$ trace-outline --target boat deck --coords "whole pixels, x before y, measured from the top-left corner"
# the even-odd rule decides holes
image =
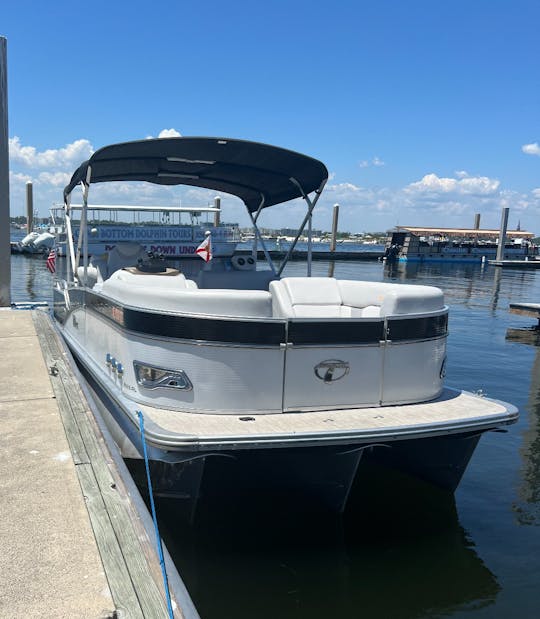
[[[152,443],[173,448],[204,449],[230,449],[300,445],[360,444],[380,440],[399,440],[486,430],[515,422],[519,413],[513,406],[465,392],[447,388],[437,399],[426,403],[367,408],[259,415],[201,414],[171,411],[145,406],[140,407],[146,419],[147,437]]]

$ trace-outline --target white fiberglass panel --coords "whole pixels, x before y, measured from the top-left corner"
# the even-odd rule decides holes
[[[446,355],[446,337],[431,340],[402,343],[387,343],[384,364],[382,405],[412,403],[430,400],[438,396],[442,390],[444,374],[442,366]]]
[[[306,409],[310,410],[370,406],[378,405],[380,397],[382,368],[382,347],[376,346],[342,347],[331,346],[293,347],[287,349],[286,359],[284,398],[284,411],[290,411]]]
[[[86,311],[82,308],[77,308],[69,315],[63,328],[80,346],[84,347],[86,344]]]
[[[124,395],[140,402],[159,408],[166,408],[203,413],[281,413],[284,352],[282,348],[216,345],[142,336],[123,331],[96,315],[88,314],[88,328],[87,349],[90,355],[109,377],[110,383],[120,387]],[[188,390],[165,387],[150,389],[138,386],[133,365],[134,361],[160,368],[185,372],[193,388]],[[122,363],[123,373],[122,380],[106,363],[107,352],[118,363]]]

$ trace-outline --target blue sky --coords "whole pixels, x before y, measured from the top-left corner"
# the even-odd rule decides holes
[[[265,4],[232,0],[225,2],[57,1],[3,0],[0,6],[0,34],[8,39],[9,122],[12,214],[23,214],[25,182],[33,180],[35,205],[44,216],[52,202],[61,200],[61,189],[77,165],[99,147],[116,142],[159,136],[164,130],[174,134],[243,138],[279,145],[319,158],[328,166],[331,176],[314,218],[314,227],[330,229],[332,204],[340,203],[340,229],[354,232],[386,229],[398,223],[413,225],[471,226],[478,211],[485,227],[499,225],[501,206],[510,206],[510,223],[540,233],[540,4],[537,0],[341,1],[326,3],[275,0]],[[182,202],[183,206],[209,204],[214,194],[191,189],[167,190],[133,186],[97,187],[89,196],[95,202]],[[262,225],[287,226],[300,219],[301,204],[267,209]],[[225,220],[248,222],[239,200],[222,196]]]

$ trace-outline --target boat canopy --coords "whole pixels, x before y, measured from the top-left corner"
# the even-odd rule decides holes
[[[81,183],[88,187],[92,183],[112,181],[144,181],[165,185],[190,185],[232,194],[242,199],[250,213],[300,197],[305,197],[313,191],[320,193],[328,177],[328,171],[323,163],[310,157],[285,149],[260,143],[234,139],[202,137],[177,137],[150,139],[116,144],[100,148],[76,170],[64,191],[64,200],[67,204],[72,190]]]

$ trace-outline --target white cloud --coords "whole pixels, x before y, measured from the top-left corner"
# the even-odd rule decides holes
[[[158,138],[179,137],[181,137],[181,135],[178,131],[173,128],[169,128],[171,129],[164,129],[159,133]]]
[[[378,156],[374,156],[371,160],[363,160],[359,162],[359,167],[361,168],[365,168],[373,166],[376,167],[381,167],[386,165],[384,161],[381,160]]]
[[[526,144],[522,146],[522,151],[526,154],[540,156],[540,146],[537,142],[529,144]]]
[[[37,178],[37,182],[41,184],[51,185],[55,187],[65,187],[69,181],[71,177],[71,173],[59,172],[41,172]]]
[[[158,135],[158,138],[181,137],[182,137],[180,133],[176,129],[172,128],[168,129],[162,129]],[[154,136],[150,135],[145,138],[148,139],[154,139]]]
[[[9,176],[10,178],[10,183],[22,183],[26,184],[28,182],[33,180],[31,176],[23,173],[18,172],[14,172],[10,170]]]
[[[409,194],[414,194],[418,195],[427,194],[446,194],[469,195],[493,195],[498,189],[501,182],[496,179],[491,179],[485,176],[475,177],[466,176],[458,179],[454,178],[440,177],[433,173],[425,175],[420,181],[414,182],[405,187],[404,191]]]
[[[9,139],[9,149],[10,161],[13,163],[18,163],[31,168],[49,168],[68,167],[73,168],[90,157],[93,152],[93,148],[89,141],[85,139],[80,139],[59,149],[49,149],[41,152],[32,146],[23,146],[18,136]]]

